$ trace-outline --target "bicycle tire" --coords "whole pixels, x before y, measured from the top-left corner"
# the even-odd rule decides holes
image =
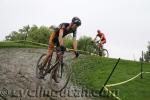
[[[67,85],[70,79],[72,72],[70,66],[66,65],[68,64],[63,63],[63,67],[61,67],[61,65],[59,61],[58,68],[62,68],[64,68],[59,71],[64,73],[59,73],[60,74],[66,74],[65,77],[61,77],[61,79],[59,81],[61,82],[57,83],[53,80],[52,76],[54,73],[54,71],[57,66],[55,66],[55,67],[52,71],[50,75],[50,86],[51,90],[57,92],[61,92]],[[57,74],[58,76],[58,72]]]
[[[42,58],[43,60],[47,54],[46,55],[45,53],[41,55],[37,62],[36,69],[36,77],[39,78],[40,76],[39,72],[40,72],[39,66],[40,68],[42,62],[43,62]],[[47,64],[44,66],[43,70],[44,71],[45,68],[45,72],[49,66],[50,66],[51,62],[48,60]],[[43,72],[43,74],[44,76],[48,73],[44,72],[46,73]],[[51,59],[50,57],[49,59]]]
[[[90,55],[92,53],[97,54],[97,50],[96,46],[95,46],[92,44],[91,44],[87,46],[87,50],[89,53]]]
[[[40,77],[39,73],[40,71],[39,67],[41,66],[40,60],[41,61],[44,56],[46,56],[46,54],[42,54],[38,60],[37,62],[36,69],[36,77],[39,78]]]
[[[109,53],[107,49],[102,49],[102,55],[103,57],[107,57],[108,58],[109,57]]]

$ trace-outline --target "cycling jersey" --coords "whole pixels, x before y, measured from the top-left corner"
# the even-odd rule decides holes
[[[102,39],[100,40],[103,41],[105,40],[106,41],[105,35],[102,33],[98,33],[97,36],[98,36]],[[100,37],[104,36],[103,37],[103,38]]]
[[[68,29],[69,23],[64,23],[60,24],[58,28],[57,28],[55,32],[56,32],[56,33],[55,37],[59,37],[59,30],[62,29],[64,30],[63,35],[63,37],[71,33],[73,33],[73,37],[76,37],[76,30],[74,30],[70,29],[72,28]]]
[[[60,29],[63,29],[63,37],[64,37],[69,34],[72,33],[73,33],[73,37],[76,37],[76,30],[72,30],[72,28],[68,28],[69,24],[70,23],[61,23],[58,28],[55,29],[54,32],[51,33],[49,40],[49,48],[48,49],[50,50],[54,48],[54,45],[59,46],[59,38],[58,40],[59,36],[59,33]]]

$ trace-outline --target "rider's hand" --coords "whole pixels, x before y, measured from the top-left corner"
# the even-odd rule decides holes
[[[64,52],[65,50],[66,52],[66,47],[62,45],[60,46],[60,50]]]
[[[62,51],[62,52],[66,51],[66,49],[63,45],[58,47],[55,49],[59,52]]]
[[[79,52],[77,51],[75,51],[75,55],[77,59],[79,56]]]
[[[91,43],[94,43],[94,40],[92,40]]]

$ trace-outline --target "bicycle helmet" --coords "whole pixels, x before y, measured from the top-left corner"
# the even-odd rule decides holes
[[[81,20],[77,17],[73,17],[72,19],[72,23],[76,24],[78,26],[82,25],[81,24]]]
[[[101,33],[101,31],[99,30],[96,31],[99,33]]]

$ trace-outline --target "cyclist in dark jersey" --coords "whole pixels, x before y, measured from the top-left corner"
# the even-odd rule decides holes
[[[61,51],[65,51],[66,48],[64,46],[63,36],[64,37],[69,34],[72,33],[73,33],[73,47],[76,57],[80,56],[79,55],[79,53],[77,51],[77,45],[76,36],[77,28],[81,25],[81,21],[78,17],[74,17],[73,16],[72,21],[71,23],[63,23],[59,25],[59,27],[54,30],[51,34],[49,40],[48,52],[46,57],[43,63],[43,68],[46,63],[47,63],[48,59],[52,54],[54,47],[54,45],[57,45],[55,46],[61,50]],[[55,77],[57,75],[54,75],[54,80],[57,81]],[[43,78],[42,75],[41,78]]]
[[[71,33],[73,33],[73,37],[75,40],[76,36],[76,28],[79,26],[72,26],[71,24],[67,23],[64,23],[60,24],[58,28],[57,27],[53,33],[52,31],[52,33],[49,40],[49,46],[48,50],[49,50],[53,49],[54,45],[59,46],[63,46],[62,42],[58,40],[60,39],[58,38],[62,38]],[[61,33],[59,32],[64,31]]]

